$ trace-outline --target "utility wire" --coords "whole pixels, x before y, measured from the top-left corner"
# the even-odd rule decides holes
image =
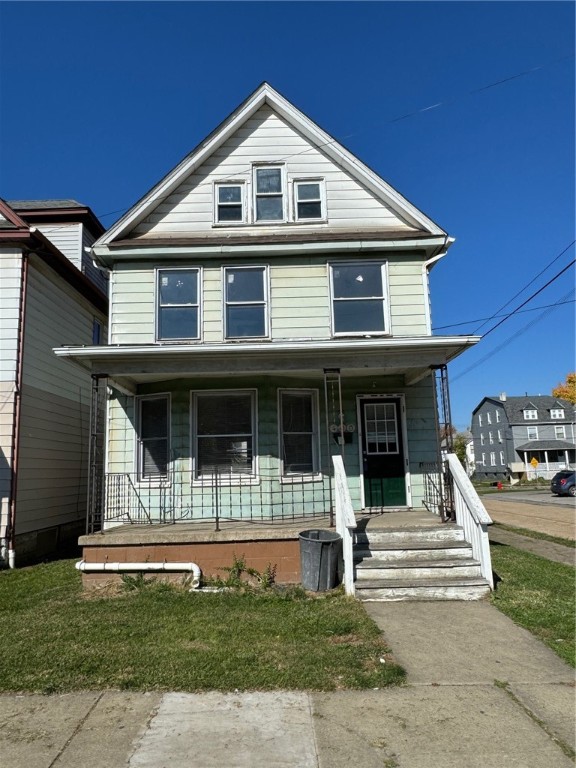
[[[503,315],[498,314],[487,318],[483,318],[441,326],[436,326],[431,330],[435,331],[467,325],[485,320],[487,321],[499,317],[503,317]],[[519,310],[517,314],[527,313],[537,311],[559,305],[558,301],[556,304],[543,305],[529,309]],[[574,303],[576,300],[572,299],[572,300],[561,302],[563,304]]]

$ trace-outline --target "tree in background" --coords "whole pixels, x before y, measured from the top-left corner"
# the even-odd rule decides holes
[[[559,385],[552,390],[552,396],[567,400],[576,405],[576,372],[567,373],[566,381],[558,384]]]
[[[463,467],[466,468],[466,447],[469,437],[464,433],[460,433],[455,434],[454,441],[454,452],[460,461]]]

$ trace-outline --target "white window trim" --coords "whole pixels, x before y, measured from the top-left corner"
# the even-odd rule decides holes
[[[501,443],[503,441],[502,436],[502,435],[500,428],[497,432],[498,442]]]
[[[492,423],[491,415],[489,412],[485,415],[487,415],[487,424],[491,425]]]
[[[155,338],[155,342],[161,344],[202,342],[203,313],[203,304],[202,300],[203,292],[203,272],[202,267],[161,266],[154,269],[154,286]],[[160,300],[159,281],[161,272],[169,272],[171,271],[194,271],[198,273],[197,282],[197,304],[192,306],[197,306],[198,312],[198,333],[197,337],[166,338],[160,338],[159,332],[160,328]]]
[[[483,425],[482,420],[482,414],[479,414],[478,417],[478,422],[480,427],[484,426]]]
[[[551,409],[551,418],[554,419],[564,419],[564,409],[554,408],[556,409]]]
[[[500,414],[498,410],[495,411],[496,415],[496,422],[499,423],[501,421],[500,416]]]
[[[539,439],[538,434],[538,428],[536,425],[532,425],[527,427],[527,436],[528,440],[537,440]],[[531,433],[531,429],[535,431],[535,436],[531,436],[530,431]]]
[[[245,265],[237,265],[230,264],[222,266],[221,273],[222,297],[222,321],[223,339],[236,342],[256,340],[265,340],[270,339],[271,320],[270,315],[270,273],[269,266],[261,264]],[[240,270],[242,269],[263,270],[264,302],[234,302],[233,305],[259,305],[264,303],[265,307],[264,315],[265,329],[265,335],[261,336],[229,336],[227,332],[226,317],[226,309],[228,303],[226,299],[226,273],[228,269]]]
[[[259,428],[258,415],[258,390],[255,388],[219,389],[190,390],[190,455],[189,468],[192,487],[198,487],[213,486],[213,477],[211,476],[197,478],[196,458],[198,454],[198,444],[196,424],[197,402],[197,396],[208,395],[250,394],[252,399],[252,429],[253,465],[251,474],[239,474],[235,476],[229,476],[226,481],[221,481],[220,486],[255,485],[260,485],[258,446],[258,432]]]
[[[538,414],[536,409],[524,409],[523,414],[525,420],[537,420],[538,418]]]
[[[482,446],[485,444],[485,440],[484,433],[481,433],[480,436],[480,442]]]
[[[332,261],[328,263],[330,297],[330,324],[331,336],[335,338],[358,337],[356,338],[378,337],[391,336],[390,296],[389,292],[388,269],[388,261],[384,260],[364,261],[356,262],[348,260]],[[335,332],[334,311],[334,307],[333,268],[340,266],[345,266],[349,265],[360,266],[364,264],[369,265],[380,264],[382,275],[383,301],[384,331],[340,332]]]
[[[291,218],[293,222],[298,224],[317,223],[327,223],[326,193],[325,188],[325,179],[322,177],[294,177],[289,180],[292,188],[291,201],[292,208],[291,212]],[[298,218],[298,208],[297,187],[302,184],[319,184],[321,213],[320,217],[314,218]]]
[[[496,461],[496,453],[494,452],[490,452],[490,466],[495,467],[493,466],[497,466]]]
[[[245,226],[248,222],[248,215],[247,194],[246,189],[247,185],[245,180],[238,180],[233,179],[229,180],[214,181],[213,185],[213,227],[232,227]],[[242,215],[240,221],[219,221],[218,216],[219,196],[218,191],[220,187],[232,187],[237,185],[241,190],[241,207]]]
[[[288,188],[286,173],[286,167],[284,163],[262,162],[262,163],[252,163],[252,198],[251,223],[255,226],[265,226],[269,227],[282,224],[288,222],[289,209]],[[272,170],[279,169],[281,173],[282,218],[271,220],[257,220],[257,198],[260,196],[276,196],[277,193],[268,195],[257,192],[257,170],[263,169]]]
[[[321,465],[321,450],[319,408],[319,393],[318,389],[294,388],[279,388],[277,392],[278,438],[278,450],[280,474],[280,482],[288,484],[319,481],[323,479],[323,475],[320,469]],[[315,467],[312,473],[296,474],[284,474],[284,467],[282,445],[282,437],[283,433],[282,422],[282,393],[297,394],[312,394],[313,443],[313,460]]]
[[[145,395],[135,395],[135,405],[136,427],[134,431],[134,458],[133,456],[134,476],[137,484],[149,487],[170,487],[171,483],[170,479],[170,468],[171,462],[170,457],[172,440],[171,423],[172,411],[171,392],[161,392]],[[167,476],[162,475],[146,477],[142,475],[142,441],[140,437],[141,429],[141,403],[146,400],[153,400],[156,399],[166,399],[168,415],[167,423],[168,427],[167,432]]]
[[[554,425],[555,435],[555,439],[566,439],[566,432],[565,425]],[[562,434],[558,434],[559,429],[560,431],[561,429]]]
[[[482,458],[482,466],[486,466],[485,453],[483,453],[481,454]]]
[[[506,465],[505,456],[503,451],[500,451],[500,463],[503,467],[504,466]]]
[[[491,431],[488,433],[489,437],[489,444],[494,444],[494,439],[493,434]]]

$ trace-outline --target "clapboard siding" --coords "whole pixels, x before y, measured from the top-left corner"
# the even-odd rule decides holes
[[[13,424],[15,396],[15,387],[14,382],[0,381],[0,537],[4,536],[8,518],[8,506],[11,488],[11,473],[13,446]]]
[[[21,290],[21,271],[22,259],[20,251],[12,249],[0,249],[0,288],[1,292],[0,309],[0,382],[15,382],[16,370],[16,359]]]
[[[326,339],[330,337],[331,317],[329,282],[329,271],[325,258],[307,257],[297,261],[277,260],[269,266],[270,304],[269,310],[272,340],[299,338]],[[155,270],[152,264],[134,263],[119,265],[115,268],[111,301],[111,344],[147,344],[155,342]],[[422,275],[422,260],[416,255],[409,257],[391,255],[388,260],[391,333],[395,336],[425,335],[427,331],[425,293]],[[202,295],[201,300],[202,340],[207,343],[223,342],[223,311],[222,266],[209,263],[184,261],[177,264],[166,262],[161,267],[200,267],[202,271]],[[262,260],[245,260],[242,265],[263,264]],[[374,261],[383,257],[374,256]]]
[[[88,438],[89,434],[89,399],[82,402],[25,383],[22,393],[19,464],[17,498],[18,533],[21,534],[83,518],[86,511]]]
[[[134,233],[139,236],[156,236],[169,233],[212,231],[214,216],[213,208],[214,182],[224,180],[244,181],[247,185],[247,198],[251,196],[252,162],[277,162],[285,165],[289,218],[293,218],[292,181],[299,177],[320,177],[325,180],[328,223],[311,228],[330,226],[338,229],[356,227],[378,227],[395,230],[410,229],[408,224],[306,139],[266,105],[261,108],[250,120],[211,155],[199,169],[182,183],[178,189],[161,202],[149,216],[135,228]],[[302,231],[301,227],[287,222],[279,226],[267,226],[265,231]],[[262,227],[243,226],[241,231],[261,233]]]
[[[108,295],[108,277],[106,273],[101,270],[96,268],[90,255],[86,250],[94,243],[95,239],[91,232],[87,229],[85,225],[81,225],[82,247],[81,257],[82,271],[105,295]]]
[[[79,270],[82,266],[82,225],[79,223],[63,224],[54,225],[44,224],[38,224],[37,227]]]

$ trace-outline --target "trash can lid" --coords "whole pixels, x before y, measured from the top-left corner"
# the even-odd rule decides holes
[[[299,533],[299,537],[300,539],[316,541],[337,541],[342,538],[339,533],[322,529],[309,529]]]

